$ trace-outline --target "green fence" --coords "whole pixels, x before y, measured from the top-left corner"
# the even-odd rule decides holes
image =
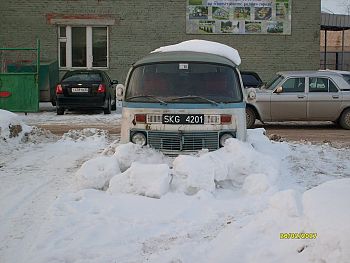
[[[25,73],[21,72],[8,72],[7,67],[3,62],[3,67],[5,72],[0,72],[0,109],[4,109],[9,111],[18,112],[39,112],[39,80],[40,58],[40,42],[41,41],[37,40],[36,48],[0,48],[3,55],[3,52],[22,51],[36,51],[36,67],[34,67],[33,72],[29,72]],[[20,66],[21,61],[15,62]]]

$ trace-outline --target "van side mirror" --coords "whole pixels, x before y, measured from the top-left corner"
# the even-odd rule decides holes
[[[277,93],[278,94],[283,92],[283,88],[284,87],[281,86],[277,87],[277,88],[274,93]]]
[[[112,80],[111,83],[113,85],[117,85],[119,83],[118,80]]]
[[[116,87],[116,97],[118,101],[122,101],[123,100],[125,88],[123,84],[118,84]]]

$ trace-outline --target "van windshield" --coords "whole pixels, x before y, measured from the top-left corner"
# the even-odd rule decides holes
[[[169,103],[219,103],[241,102],[243,98],[240,83],[234,69],[228,66],[205,63],[179,62],[172,62],[170,63],[149,64],[140,66],[134,69],[127,87],[126,94],[126,101],[141,102],[155,102],[159,101]]]

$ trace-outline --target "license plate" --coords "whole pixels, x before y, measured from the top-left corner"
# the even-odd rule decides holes
[[[88,88],[72,88],[72,92],[77,93],[81,93],[88,92]]]
[[[204,124],[204,115],[202,114],[163,114],[162,117],[162,123],[165,124]]]

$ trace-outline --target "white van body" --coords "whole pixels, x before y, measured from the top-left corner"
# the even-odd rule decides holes
[[[243,86],[239,71],[234,63],[225,57],[214,54],[186,51],[152,53],[134,64],[129,71],[125,85],[119,85],[117,89],[118,99],[123,100],[122,109],[121,143],[132,142],[152,147],[161,151],[166,154],[173,155],[197,152],[202,149],[215,150],[222,146],[227,138],[236,138],[245,142],[247,133],[246,126],[245,102],[243,91]]]

